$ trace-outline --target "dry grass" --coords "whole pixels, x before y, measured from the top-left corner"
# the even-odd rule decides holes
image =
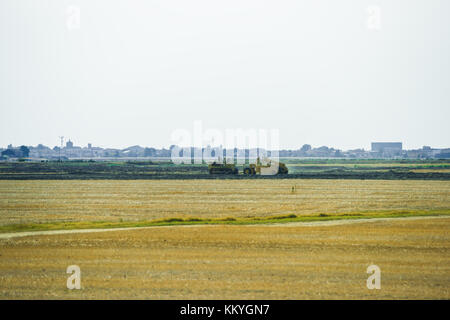
[[[0,181],[0,225],[24,223],[36,223],[66,221],[138,221],[160,219],[171,217],[223,218],[230,217],[263,217],[290,214],[302,215],[322,213],[377,212],[403,210],[437,210],[450,208],[450,181],[444,181],[312,180],[283,180],[204,180],[188,181],[184,180],[120,181],[109,180],[103,181]],[[296,185],[295,192],[291,190]]]
[[[415,220],[395,220],[332,226],[299,227],[263,226],[227,226],[169,227],[90,234],[75,234],[27,237],[0,241],[0,298],[42,298],[46,299],[79,298],[215,299],[319,299],[323,298],[364,299],[450,299],[450,218],[436,218]],[[82,273],[82,290],[71,291],[66,288],[66,267],[73,264],[79,265]],[[366,285],[366,267],[376,263],[381,269],[381,290],[367,290]]]

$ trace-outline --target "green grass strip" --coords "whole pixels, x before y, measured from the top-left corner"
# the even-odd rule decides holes
[[[384,218],[415,217],[424,216],[446,216],[450,215],[450,209],[444,209],[442,210],[390,211],[329,214],[324,213],[312,215],[297,215],[293,214],[264,217],[253,217],[241,218],[237,217],[217,218],[198,218],[194,217],[180,218],[176,217],[163,219],[142,221],[90,221],[68,222],[32,223],[16,224],[0,225],[0,233],[24,232],[33,231],[67,230],[86,229],[132,228],[139,227],[164,226],[191,225],[250,225],[299,222],[305,222],[361,219]]]

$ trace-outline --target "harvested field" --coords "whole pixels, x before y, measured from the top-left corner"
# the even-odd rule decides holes
[[[0,225],[31,223],[82,221],[137,221],[176,217],[218,218],[235,217],[263,217],[288,214],[303,215],[325,213],[356,213],[360,214],[390,211],[445,210],[450,209],[450,181],[344,180],[295,180],[273,179],[271,180],[199,180],[194,183],[189,180],[128,180],[116,181],[112,180],[30,181],[0,181]]]
[[[96,233],[38,236],[0,240],[0,299],[75,299],[84,298],[209,299],[319,299],[327,298],[361,299],[450,299],[450,218],[423,219],[395,219],[342,225],[318,226],[219,226],[165,227]],[[81,267],[82,290],[71,290],[66,289],[66,267],[75,264]],[[366,286],[366,267],[376,263],[381,269],[381,290],[368,290]]]

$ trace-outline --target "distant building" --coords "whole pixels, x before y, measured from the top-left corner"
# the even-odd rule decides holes
[[[92,148],[92,144],[90,143],[88,143],[88,149],[91,149]]]
[[[382,154],[391,155],[399,155],[402,151],[402,143],[400,142],[372,142],[371,145],[371,151],[374,152]]]
[[[73,148],[73,141],[72,143],[70,139],[67,143],[66,141],[66,148]]]

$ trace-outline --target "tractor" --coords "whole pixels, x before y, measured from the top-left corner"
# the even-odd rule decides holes
[[[240,172],[239,171],[234,164],[220,163],[212,162],[214,163],[212,163],[208,165],[208,169],[210,174],[237,174]]]
[[[265,164],[261,162],[259,157],[258,156],[256,164],[249,164],[248,166],[244,166],[243,171],[244,174],[249,175],[254,175],[256,174],[265,175],[288,174],[288,170],[287,166],[283,163],[272,160],[266,159]],[[278,169],[276,165],[276,164],[278,164]]]

